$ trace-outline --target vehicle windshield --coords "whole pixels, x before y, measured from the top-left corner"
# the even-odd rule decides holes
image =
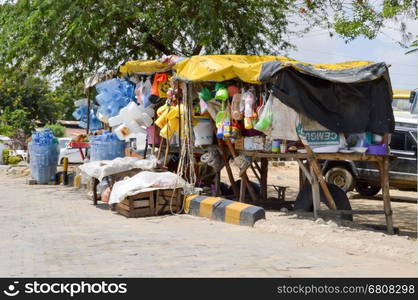
[[[394,111],[409,111],[410,109],[410,104],[409,99],[401,98],[393,98],[392,103],[392,107]]]
[[[64,140],[59,140],[59,147],[61,148],[65,148],[67,143],[70,141],[67,139],[62,139]]]

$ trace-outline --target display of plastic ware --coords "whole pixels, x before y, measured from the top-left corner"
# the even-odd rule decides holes
[[[199,93],[198,91],[199,98],[205,101],[206,102],[212,99],[212,97],[211,93],[208,89],[208,88],[204,87],[206,88],[203,88]]]
[[[118,78],[114,78],[97,84],[96,87],[98,94],[95,99],[100,106],[100,113],[108,117],[112,117],[117,115],[119,113],[120,109],[128,105],[131,101],[135,101],[135,87],[133,83],[126,80],[122,80]]]
[[[243,115],[240,109],[241,109],[240,105],[241,101],[241,94],[237,93],[233,96],[231,104],[231,116],[233,120],[242,120],[243,116]]]
[[[247,129],[248,130],[253,128],[253,126],[252,119],[246,117],[245,119],[244,117],[244,125],[245,129]]]
[[[91,161],[108,160],[112,160],[118,157],[124,157],[125,155],[124,148],[125,150],[125,142],[118,139],[118,138],[114,133],[105,132],[101,135],[97,136],[90,136],[90,157]]]
[[[276,139],[274,139],[271,144],[271,152],[275,153],[279,153],[280,149],[280,140]]]
[[[254,111],[255,97],[253,93],[249,91],[246,92],[241,95],[241,101],[244,105],[244,113],[246,118],[252,118],[254,114]]]
[[[197,120],[197,123],[193,128],[195,139],[195,146],[210,145],[213,143],[213,127],[211,122],[209,118],[205,117],[195,117],[195,120]]]
[[[216,93],[215,98],[216,99],[223,101],[226,101],[228,98],[229,97],[227,89],[223,87],[224,88],[219,88]]]
[[[72,114],[75,119],[79,121],[79,127],[83,128],[87,128],[87,117],[88,107],[86,106],[80,106]],[[90,110],[90,130],[95,131],[103,128],[101,121],[99,120],[97,116],[98,111],[95,107]],[[103,115],[102,118],[105,118],[107,114],[101,111],[102,115]]]
[[[48,129],[42,132],[35,132],[32,136],[32,142],[29,143],[30,166],[31,174],[32,178],[36,180],[40,184],[46,184],[50,181],[54,181],[57,168],[58,156],[59,153],[58,148],[58,144],[57,140],[53,135],[51,131]]]
[[[224,138],[223,131],[223,126],[219,126],[217,129],[217,131],[216,135],[218,139],[222,139]]]
[[[224,120],[223,125],[223,132],[224,138],[230,138],[232,134],[231,123],[229,119],[229,116],[228,118]]]
[[[261,116],[263,117],[257,121],[254,127],[254,129],[258,130],[259,131],[263,131],[261,132],[268,130],[272,123],[272,118],[271,113],[267,113]]]

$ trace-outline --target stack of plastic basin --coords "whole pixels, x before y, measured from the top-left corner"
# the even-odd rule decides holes
[[[125,142],[118,139],[116,135],[105,131],[102,135],[94,136],[90,137],[90,161],[108,160],[112,160],[118,157],[125,157]]]
[[[38,184],[46,184],[50,181],[52,181],[55,179],[55,175],[57,171],[58,151],[58,146],[56,143],[48,144],[38,144],[31,142],[29,144],[30,162],[30,166],[31,174],[32,178],[36,180]]]

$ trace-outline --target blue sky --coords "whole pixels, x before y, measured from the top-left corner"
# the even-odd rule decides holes
[[[406,50],[396,43],[396,41],[401,41],[401,34],[396,30],[397,24],[388,24],[386,28],[374,39],[370,40],[363,38],[359,38],[347,44],[339,36],[329,37],[328,30],[314,29],[301,38],[292,38],[291,42],[297,46],[298,50],[290,50],[287,55],[292,58],[307,62],[316,63],[331,63],[354,60],[365,60],[378,62],[383,61],[391,65],[389,70],[393,88],[406,89],[413,89],[418,88],[418,53],[405,55]],[[408,22],[408,30],[415,36],[417,33],[418,26],[416,21]]]

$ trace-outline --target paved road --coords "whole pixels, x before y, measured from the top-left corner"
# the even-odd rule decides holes
[[[176,276],[186,277],[213,276],[273,276],[277,277],[300,276],[314,277],[401,276],[417,276],[417,265],[411,252],[417,244],[403,237],[388,237],[380,233],[364,233],[351,229],[341,229],[309,220],[301,220],[282,214],[268,214],[269,220],[253,228],[225,224],[187,215],[129,219],[107,210],[104,206],[94,207],[81,191],[72,188],[52,186],[27,186],[22,179],[0,178],[0,276],[92,277],[119,276],[123,277]],[[382,249],[376,249],[370,237],[383,242]],[[355,243],[358,239],[370,240],[371,246]],[[346,240],[333,243],[342,234]],[[320,229],[322,233],[316,238],[314,233]],[[395,252],[396,256],[390,257]]]

